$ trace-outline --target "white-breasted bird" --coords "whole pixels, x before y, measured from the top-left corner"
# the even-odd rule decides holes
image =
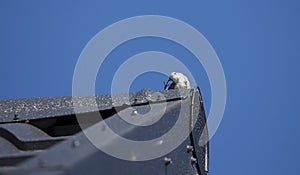
[[[188,79],[184,74],[177,72],[173,72],[169,75],[169,79],[165,84],[165,88],[164,86],[165,91],[167,88],[168,90],[171,89],[186,89],[190,88],[190,83]],[[171,80],[172,82],[168,87],[168,84]]]

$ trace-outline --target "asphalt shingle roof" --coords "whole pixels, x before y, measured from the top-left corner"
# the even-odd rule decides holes
[[[198,144],[201,134],[205,127],[206,119],[199,88],[190,89],[157,91],[153,91],[149,89],[144,89],[139,92],[135,93],[113,95],[102,95],[78,97],[58,97],[23,99],[0,100],[0,174],[49,174],[53,175],[60,174],[144,174],[206,174],[208,170],[208,144],[202,146]],[[87,120],[86,126],[90,131],[97,132],[103,127],[103,121],[116,133],[121,136],[128,139],[140,141],[154,139],[168,132],[175,124],[180,117],[180,112],[187,119],[183,127],[185,129],[181,132],[187,132],[192,131],[186,139],[177,147],[169,152],[166,156],[172,158],[172,163],[169,165],[164,162],[164,157],[160,157],[146,161],[128,161],[119,159],[108,155],[94,146],[83,133],[79,125],[75,114],[79,114]],[[150,103],[157,110],[151,112],[150,116],[154,117],[159,115],[159,111],[165,110],[162,117],[154,124],[147,126],[138,126],[130,124],[120,118],[119,113],[129,116],[133,114],[133,109],[137,113],[148,113],[151,109]],[[113,137],[104,137],[101,141],[107,144],[108,147],[118,146]],[[193,151],[188,151],[186,146],[193,146]],[[195,122],[195,128],[190,127],[191,122]],[[100,113],[103,120],[96,117]],[[190,161],[192,157],[196,159],[196,162]],[[75,105],[74,100],[76,101],[76,110],[74,110]],[[142,124],[148,120],[141,120]]]

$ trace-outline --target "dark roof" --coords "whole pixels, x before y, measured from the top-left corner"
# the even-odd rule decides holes
[[[0,174],[47,174],[51,175],[62,174],[131,174],[199,174],[203,175],[207,173],[208,169],[208,143],[203,146],[198,144],[203,129],[207,138],[207,128],[204,129],[206,119],[199,88],[194,89],[182,90],[153,91],[148,89],[141,90],[141,92],[125,94],[113,95],[97,95],[94,102],[92,96],[74,97],[76,101],[76,112],[74,112],[74,102],[71,97],[59,97],[3,100],[0,103]],[[181,111],[189,119],[186,123],[187,129],[192,130],[189,136],[175,149],[163,157],[158,158],[146,161],[129,161],[123,160],[110,156],[96,148],[87,138],[82,131],[78,123],[75,113],[86,119],[85,127],[92,131],[97,132],[103,122],[107,123],[111,129],[119,135],[126,138],[134,140],[150,140],[156,138],[170,130],[176,122]],[[137,126],[129,124],[120,118],[118,111],[132,114],[132,108],[140,113],[147,113],[150,109],[150,104],[156,106],[158,110],[166,108],[161,119],[153,125],[147,126]],[[115,143],[113,136],[108,138],[101,138],[107,147],[113,147]],[[173,162],[170,164],[164,163],[164,158],[170,158]],[[194,151],[188,151],[186,146],[192,146]],[[191,129],[191,122],[195,122],[195,127]],[[159,115],[154,111],[151,116]],[[103,120],[96,116],[100,113]],[[196,158],[196,162],[191,161],[191,158]]]

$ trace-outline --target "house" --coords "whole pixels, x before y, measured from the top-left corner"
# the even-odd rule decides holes
[[[146,89],[134,93],[111,95],[102,95],[78,97],[58,97],[23,99],[0,100],[0,174],[15,175],[40,175],[44,174],[51,175],[114,174],[131,175],[136,174],[151,175],[155,174],[170,175],[196,174],[206,175],[208,171],[209,147],[205,113],[199,88],[157,91]],[[135,141],[126,145],[122,140]],[[151,141],[149,145],[139,143],[147,143]],[[128,146],[133,143],[137,144]]]

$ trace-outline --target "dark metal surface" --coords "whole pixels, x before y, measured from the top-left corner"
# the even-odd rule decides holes
[[[0,174],[20,175],[24,174],[49,174],[53,175],[60,174],[129,174],[161,174],[166,175],[197,174],[206,175],[207,171],[206,167],[208,155],[208,149],[207,145],[199,146],[199,140],[206,121],[204,110],[199,90],[197,88],[189,90],[179,90],[159,91],[163,97],[157,95],[157,92],[149,90],[143,90],[137,93],[125,94],[114,96],[116,100],[112,100],[111,95],[101,95],[96,97],[97,104],[92,103],[90,97],[77,97],[82,104],[79,113],[84,117],[90,118],[90,122],[97,122],[93,125],[88,125],[88,130],[95,133],[104,132],[103,127],[103,121],[96,118],[99,111],[107,125],[115,132],[122,137],[137,141],[154,139],[162,135],[170,130],[178,119],[180,111],[184,114],[183,132],[189,132],[192,122],[195,122],[195,127],[190,135],[175,149],[170,151],[167,155],[148,161],[128,161],[119,159],[111,156],[101,151],[91,143],[80,129],[75,116],[71,97],[62,97],[10,100],[0,101],[0,146],[2,150],[0,152]],[[136,126],[128,123],[122,120],[119,115],[121,111],[123,115],[132,115],[134,109],[137,113],[147,113],[149,110],[149,103],[156,106],[157,111],[152,111],[151,116],[158,116],[160,110],[164,109],[165,102],[168,104],[163,115],[155,124],[148,126]],[[101,138],[101,142],[106,143],[105,146],[118,149],[118,143],[114,137]],[[90,110],[92,105],[98,106],[98,111]],[[121,107],[119,112],[114,109],[117,107]],[[131,151],[134,156],[135,148],[133,147]]]
[[[23,123],[7,123],[9,124],[4,124],[0,125],[0,136],[9,140],[20,149],[23,150],[31,150],[44,149],[49,147],[53,145],[57,142],[63,140],[63,137],[52,138],[45,133],[39,129],[29,124]]]

